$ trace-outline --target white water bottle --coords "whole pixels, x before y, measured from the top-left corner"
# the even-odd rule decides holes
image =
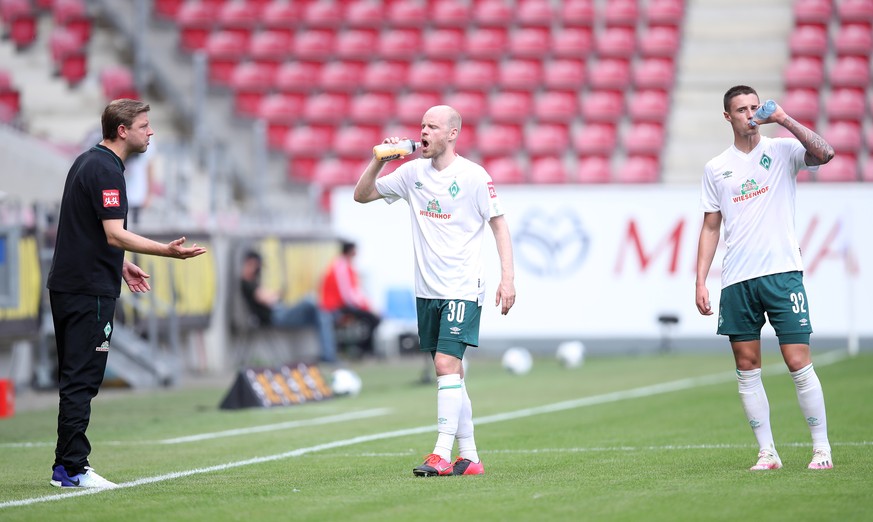
[[[759,106],[754,115],[755,119],[763,121],[770,117],[775,111],[777,107],[776,101],[772,100],[766,100],[763,104]],[[751,125],[756,127],[757,123],[753,121]]]
[[[421,144],[410,139],[406,139],[395,144],[391,143],[385,143],[374,146],[373,153],[376,158],[381,161],[388,161],[397,159],[410,154],[420,147]]]

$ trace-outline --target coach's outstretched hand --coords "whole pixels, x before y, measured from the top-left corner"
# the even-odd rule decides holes
[[[190,247],[184,247],[183,245],[187,238],[183,236],[181,238],[174,240],[167,244],[169,252],[168,257],[171,257],[179,259],[185,259],[198,256],[206,252],[207,251],[205,247],[200,247],[195,243]]]

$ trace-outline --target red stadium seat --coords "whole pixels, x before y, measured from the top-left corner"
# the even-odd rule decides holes
[[[831,123],[821,135],[834,149],[837,155],[844,153],[856,155],[862,150],[862,138],[860,125],[858,123],[841,121],[837,121]]]
[[[388,122],[394,117],[395,111],[395,99],[393,94],[382,92],[368,92],[355,96],[351,101],[350,111],[349,115],[351,120],[356,123],[366,125],[371,125],[375,124],[382,125]]]
[[[468,35],[466,46],[466,52],[469,57],[479,59],[488,59],[499,58],[504,54],[508,44],[508,37],[505,29],[491,27],[487,27],[478,30]]]
[[[782,99],[779,103],[787,113],[797,120],[802,121],[815,121],[818,117],[820,111],[819,94],[815,89],[792,89],[787,91]]]
[[[514,31],[509,41],[509,51],[512,56],[518,58],[533,58],[540,59],[549,52],[551,48],[550,33],[549,29],[541,28],[528,27],[524,28],[519,28]]]
[[[347,4],[345,12],[345,20],[351,28],[376,28],[381,27],[385,19],[384,8],[379,2],[374,2],[370,0],[355,0]]]
[[[637,0],[610,0],[606,5],[603,15],[603,19],[607,27],[614,26],[626,26],[635,27],[639,16],[639,9],[637,4]]]
[[[426,111],[432,107],[441,104],[442,97],[440,93],[428,92],[411,92],[399,97],[397,101],[397,118],[400,123],[419,126]]]
[[[561,7],[560,18],[564,27],[592,27],[597,17],[593,0],[567,0],[560,3]]]
[[[478,141],[477,126],[471,122],[464,122],[462,129],[458,137],[455,145],[455,149],[457,153],[470,159],[473,161],[480,162],[481,158],[476,148]]]
[[[631,121],[638,122],[646,121],[653,122],[662,122],[666,120],[670,112],[670,101],[669,94],[662,90],[643,90],[634,92],[629,101],[628,111]]]
[[[491,61],[475,60],[467,60],[457,63],[455,68],[454,85],[458,88],[468,90],[476,90],[489,91],[498,83],[498,68],[496,63]]]
[[[136,88],[132,72],[127,67],[121,66],[108,66],[103,69],[100,74],[100,82],[105,99],[112,100],[123,98],[135,99],[139,99],[139,95]]]
[[[441,91],[451,86],[454,73],[454,64],[450,61],[438,61],[416,60],[410,67],[407,85],[416,90],[433,91]]]
[[[382,59],[391,60],[400,60],[411,61],[417,59],[422,54],[422,39],[420,30],[407,28],[403,29],[395,29],[382,30],[379,41],[378,54]]]
[[[456,0],[438,0],[431,3],[430,20],[438,27],[467,27],[471,18],[471,9],[467,3]]]
[[[423,27],[430,16],[429,15],[426,3],[413,0],[396,0],[391,2],[388,7],[388,25],[391,27]]]
[[[543,123],[528,127],[525,133],[525,149],[532,157],[549,156],[561,156],[570,148],[570,135],[566,125],[550,123]]]
[[[675,63],[669,58],[644,58],[635,64],[632,75],[633,81],[633,85],[638,89],[657,89],[668,90],[672,89],[675,79]]]
[[[568,181],[567,171],[562,160],[557,157],[544,157],[532,159],[529,177],[530,182],[536,184],[562,184]]]
[[[409,65],[403,62],[387,61],[375,61],[367,64],[363,78],[363,86],[368,89],[372,90],[393,92],[402,90],[405,86],[408,76]]]
[[[286,149],[282,149],[289,158],[287,165],[287,176],[290,181],[294,183],[311,183],[315,176],[315,172],[318,162],[317,157],[295,156],[290,155]]]
[[[620,183],[654,183],[659,181],[660,173],[660,168],[657,159],[649,156],[628,156],[616,172],[614,181]]]
[[[307,93],[318,87],[321,75],[321,63],[298,61],[290,61],[283,64],[276,70],[275,77],[275,87],[282,92],[296,92]]]
[[[544,86],[549,89],[558,90],[580,90],[586,85],[586,63],[582,60],[560,59],[555,59],[544,63]]]
[[[552,33],[552,50],[555,56],[561,58],[579,59],[588,55],[594,48],[594,39],[591,27],[573,27],[564,29]]]
[[[373,49],[377,48],[379,40],[379,35],[377,30],[369,29],[349,29],[338,33],[335,44],[335,49],[338,57],[345,60],[369,60],[373,54]]]
[[[577,163],[575,182],[583,183],[609,183],[611,180],[611,169],[609,157],[597,156],[580,157]]]
[[[335,49],[335,34],[333,31],[324,29],[314,29],[305,31],[297,35],[294,44],[294,51],[299,59],[319,61],[326,61],[333,58]]]
[[[497,27],[502,28],[511,25],[515,19],[515,10],[503,0],[481,0],[473,3],[472,21],[479,27]]]
[[[654,26],[649,28],[641,40],[639,45],[641,55],[645,57],[673,57],[677,55],[680,47],[680,29],[676,26]]]
[[[869,23],[873,22],[873,1],[869,0],[841,0],[838,4],[838,12],[839,18],[842,23],[853,22]]]
[[[795,0],[793,3],[793,12],[795,24],[811,24],[827,25],[831,19],[832,11],[832,0]]]
[[[259,108],[261,102],[273,85],[275,74],[271,68],[253,63],[241,63],[235,68],[231,78],[231,87],[235,94],[235,109],[238,114],[251,117],[257,116]]]
[[[176,17],[176,21],[179,26],[180,45],[183,50],[191,52],[203,48],[212,29],[216,18],[216,14],[207,4],[200,2],[187,2],[180,7]]]
[[[642,155],[659,156],[665,144],[665,132],[663,126],[657,123],[649,122],[639,122],[631,125],[624,137],[623,142],[624,148],[627,153],[631,155]]]
[[[802,56],[793,58],[787,64],[784,75],[785,87],[789,89],[798,88],[806,88],[817,89],[824,83],[824,69],[822,61],[815,57]]]
[[[794,28],[789,38],[789,50],[793,56],[811,56],[822,57],[828,52],[829,44],[827,30],[827,26],[817,25],[801,25]]]
[[[355,158],[364,160],[369,159],[373,156],[373,147],[383,141],[382,130],[380,126],[351,126],[344,126],[335,132],[332,149],[340,158]],[[359,171],[352,174],[356,177],[361,173]]]
[[[350,103],[348,95],[343,93],[331,92],[321,92],[323,93],[313,94],[308,97],[304,106],[303,115],[306,120],[318,124],[337,124],[342,122],[347,116]]]
[[[587,122],[616,123],[624,114],[624,101],[623,96],[620,92],[614,91],[592,91],[582,98],[581,112],[583,117]]]
[[[488,113],[488,109],[486,95],[481,92],[471,91],[457,91],[447,96],[446,100],[446,104],[454,108],[461,114],[463,125],[465,132],[468,124],[474,125],[479,123]]]
[[[259,27],[261,18],[260,8],[254,3],[242,2],[228,2],[221,5],[218,12],[218,24],[223,30],[237,33],[247,41],[255,30]]]
[[[0,122],[6,123],[10,123],[17,119],[21,111],[20,91],[13,85],[10,74],[4,70],[0,70]]]
[[[500,157],[489,159],[484,162],[484,167],[493,180],[495,184],[519,184],[524,183],[525,177],[523,172],[519,163],[514,157],[509,156],[507,157]]]
[[[542,27],[550,27],[555,17],[555,13],[549,0],[519,0],[516,6],[515,20],[520,26],[525,27],[537,26]]]
[[[286,153],[293,157],[314,158],[324,157],[326,144],[333,143],[333,128],[329,126],[302,126],[293,128],[288,134],[283,148]]]
[[[536,90],[542,83],[542,69],[540,61],[536,60],[525,60],[520,59],[506,61],[501,64],[499,68],[499,84],[501,88],[517,90]]]
[[[589,82],[594,89],[608,89],[623,90],[631,84],[631,71],[630,62],[626,60],[614,58],[604,58],[597,61],[591,68],[589,76]]]
[[[85,45],[74,32],[62,27],[54,29],[50,36],[49,43],[50,51],[56,72],[65,79],[68,85],[77,85],[87,76],[87,55]]]
[[[534,103],[534,115],[537,120],[541,122],[550,122],[569,123],[579,118],[579,105],[577,95],[575,91],[547,91],[539,94]]]
[[[533,105],[533,100],[532,96],[529,92],[509,91],[502,91],[492,95],[488,102],[488,111],[492,121],[502,123],[520,123],[526,121],[532,111]]]
[[[835,88],[844,87],[866,89],[870,83],[870,73],[869,58],[856,56],[843,56],[836,59],[829,72],[828,76],[831,86]]]
[[[162,18],[173,20],[175,20],[178,12],[185,0],[153,0],[153,9],[156,15]]]
[[[316,164],[312,176],[312,183],[318,187],[328,190],[334,187],[344,185],[350,185],[359,177],[363,169],[358,169],[359,161],[344,159],[323,159]],[[329,205],[329,200],[324,200],[323,205]]]
[[[16,49],[24,49],[33,43],[37,37],[38,31],[36,14],[28,0],[5,0],[0,5],[0,16],[6,29],[5,34],[15,45]]]
[[[833,90],[827,99],[826,112],[829,120],[835,120],[852,121],[861,123],[865,116],[866,100],[862,90],[842,88]]]
[[[648,26],[673,26],[677,27],[681,26],[684,15],[684,0],[650,0],[647,5],[645,15],[645,19]]]
[[[226,31],[218,31],[209,34],[204,46],[204,51],[208,59],[208,76],[210,81],[223,86],[230,85],[234,69],[246,57],[245,39],[237,33]]]
[[[264,29],[285,32],[290,37],[294,35],[296,25],[302,17],[302,2],[287,2],[283,0],[274,0],[263,7],[261,16]]]
[[[616,147],[618,139],[617,131],[615,125],[607,123],[589,123],[576,132],[573,139],[574,149],[580,156],[595,156],[608,157],[612,154]]]
[[[267,122],[267,136],[268,146],[273,149],[279,150],[283,148],[288,133],[300,118],[305,102],[305,96],[301,94],[274,94],[264,97],[261,101],[258,108],[257,116]]]
[[[873,32],[868,24],[850,23],[840,27],[836,35],[834,45],[837,55],[842,56],[851,55],[865,57],[869,56],[873,50]]]
[[[858,175],[859,171],[858,160],[856,156],[849,154],[837,154],[831,161],[826,164],[819,167],[818,172],[814,174],[816,182],[857,182],[859,179]]]
[[[465,36],[464,31],[456,28],[442,28],[431,31],[429,35],[424,39],[423,50],[425,56],[431,59],[455,59],[459,48],[463,48]]]
[[[363,75],[364,68],[364,64],[356,62],[345,62],[336,60],[325,63],[321,70],[320,85],[324,90],[332,92],[352,92],[357,90],[360,86],[360,80]]]
[[[91,32],[91,21],[88,15],[86,5],[83,0],[53,0],[52,9],[55,26],[64,27],[73,32],[78,37],[81,42],[88,42]]]
[[[636,33],[633,27],[619,26],[614,27],[609,27],[600,33],[595,42],[598,56],[608,58],[615,58],[630,59],[636,52]]]
[[[303,11],[303,24],[308,27],[321,28],[335,28],[341,26],[344,19],[343,4],[338,2],[329,2],[315,1],[304,4]]]
[[[249,41],[249,55],[253,62],[265,65],[270,66],[276,70],[291,56],[294,45],[292,37],[286,32],[274,30],[264,30],[256,32],[252,35]]]
[[[483,129],[481,124],[477,130],[478,135],[477,148],[482,155],[486,157],[506,156],[517,153],[521,148],[523,144],[523,138],[521,126],[516,125],[506,124],[491,124]]]

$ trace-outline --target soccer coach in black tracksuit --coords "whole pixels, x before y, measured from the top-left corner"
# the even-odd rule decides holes
[[[148,274],[124,257],[125,251],[184,259],[202,254],[207,250],[196,245],[184,247],[185,237],[163,244],[126,231],[128,207],[123,163],[130,155],[145,152],[153,134],[148,117],[149,105],[137,100],[122,99],[112,101],[105,109],[102,116],[103,140],[75,160],[67,176],[62,197],[54,255],[47,283],[56,338],[59,378],[59,410],[52,484],[59,487],[114,487],[113,483],[100,476],[90,468],[88,459],[91,447],[85,433],[89,423],[92,399],[96,396],[103,379],[111,341],[114,311],[123,278],[131,292],[149,292]]]

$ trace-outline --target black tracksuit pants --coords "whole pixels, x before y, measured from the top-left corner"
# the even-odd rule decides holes
[[[90,421],[91,401],[97,394],[104,377],[112,331],[116,302],[114,298],[55,292],[50,290],[50,300],[57,346],[59,385],[59,409],[54,467],[62,464],[70,476],[84,472],[84,468],[89,465],[88,457],[92,449],[85,433]]]

